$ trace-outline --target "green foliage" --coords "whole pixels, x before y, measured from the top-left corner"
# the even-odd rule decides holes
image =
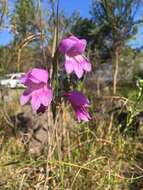
[[[80,18],[77,23],[73,28],[73,32],[77,35],[78,35],[88,40],[88,41],[91,46],[92,53],[90,54],[94,54],[96,53],[97,62],[102,63],[106,62],[110,62],[112,61],[115,54],[115,51],[116,47],[124,47],[124,46],[128,41],[130,39],[136,34],[138,29],[137,24],[143,23],[141,18],[137,19],[136,18],[137,12],[138,14],[139,7],[142,4],[140,0],[136,1],[137,0],[131,0],[123,1],[125,0],[117,1],[98,0],[94,0],[92,1],[91,12],[91,19],[84,19]]]
[[[27,33],[34,32],[36,28],[35,15],[35,11],[34,0],[17,0],[15,3],[15,9],[12,18],[12,24],[15,26],[16,38],[23,38],[25,37]]]
[[[0,27],[2,27],[4,23],[5,19],[5,17],[8,11],[7,10],[7,0],[4,0],[0,1]]]
[[[7,47],[1,46],[0,49],[0,56],[1,54],[0,59],[0,71],[1,69],[0,73],[2,74],[5,73],[14,72],[16,69],[16,65],[12,64],[12,63],[16,62],[16,56],[15,58],[16,53],[15,53],[14,49],[10,48],[12,47]]]

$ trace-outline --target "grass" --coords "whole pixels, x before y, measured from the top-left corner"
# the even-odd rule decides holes
[[[119,189],[120,186],[124,186],[125,189],[133,181],[132,174],[129,173],[134,162],[135,148],[135,144],[132,140],[129,144],[129,140],[125,140],[117,134],[107,139],[99,137],[95,139],[94,135],[85,129],[76,131],[80,136],[78,137],[80,142],[76,144],[71,140],[71,158],[69,159],[65,151],[62,161],[61,161],[54,156],[51,161],[48,161],[48,163],[52,169],[46,187],[53,189],[96,189],[115,189]],[[3,188],[15,189],[19,189],[22,183],[23,189],[30,188],[34,189],[40,184],[41,188],[43,188],[45,183],[46,175],[46,171],[45,171],[47,160],[46,153],[39,157],[33,157],[27,153],[25,151],[21,146],[21,144],[16,141],[15,138],[11,138],[5,145],[2,152],[1,163],[0,161],[1,168],[0,173],[1,179],[5,185]],[[43,181],[40,181],[42,177]]]
[[[57,135],[53,136],[54,140],[50,141],[52,145],[47,145],[40,155],[32,155],[20,140],[16,126],[12,127],[1,115],[0,122],[1,128],[0,132],[1,140],[0,174],[0,189],[5,190],[45,190],[99,190],[134,190],[141,189],[143,186],[142,182],[143,174],[143,148],[142,144],[143,142],[142,133],[143,135],[142,126],[140,129],[139,135],[135,137],[127,136],[126,137],[119,132],[118,126],[113,126],[112,130],[109,130],[109,125],[110,121],[108,115],[104,113],[98,113],[97,111],[101,104],[100,102],[95,102],[90,110],[93,114],[93,120],[89,123],[76,124],[71,114],[64,116],[64,122],[59,123],[56,130]],[[10,113],[14,113],[15,107],[19,110],[17,101],[15,101],[16,106],[7,105],[8,116]],[[0,109],[3,110],[3,105]],[[53,152],[49,151],[50,148]],[[65,113],[67,115],[67,109]]]

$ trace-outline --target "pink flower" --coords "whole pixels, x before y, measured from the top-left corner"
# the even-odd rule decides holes
[[[81,120],[85,121],[89,121],[91,118],[89,114],[86,109],[89,105],[89,101],[81,92],[75,91],[71,91],[73,92],[65,93],[65,97],[68,99],[72,106],[76,114],[77,119],[80,123]]]
[[[22,106],[23,105],[30,101],[32,106],[33,111],[36,112],[41,112],[42,109],[42,112],[48,107],[52,100],[52,95],[53,97],[52,91],[48,83],[48,73],[46,70],[42,69],[34,68],[28,72],[23,76],[21,78],[21,83],[28,87],[27,88],[23,93],[20,98],[20,102]]]
[[[91,70],[91,64],[87,58],[83,55],[82,54],[84,53],[86,46],[87,43],[86,40],[82,39],[78,39],[78,38],[74,36],[70,36],[70,37],[64,39],[60,42],[59,47],[59,51],[65,55],[65,68],[67,73],[70,74],[73,72],[75,72],[75,73],[79,79],[83,76],[84,71],[90,72]]]

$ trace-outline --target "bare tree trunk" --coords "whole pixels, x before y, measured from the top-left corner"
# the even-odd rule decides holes
[[[113,79],[113,93],[115,96],[117,89],[117,79],[119,64],[119,47],[117,47],[115,51],[115,67]]]
[[[117,90],[117,79],[119,64],[119,47],[116,47],[115,52],[115,66],[113,80],[113,95],[115,95]],[[113,123],[114,113],[111,113],[109,127],[108,132],[110,135],[112,127]],[[112,99],[112,105],[114,108],[114,103]]]

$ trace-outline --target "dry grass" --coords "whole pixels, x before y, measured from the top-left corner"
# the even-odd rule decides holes
[[[98,125],[95,125],[95,121],[85,124],[77,124],[67,110],[63,110],[63,119],[58,121],[55,129],[49,129],[48,143],[40,155],[31,155],[20,140],[16,126],[11,125],[8,117],[4,118],[1,113],[0,124],[1,128],[0,132],[1,146],[0,152],[1,156],[0,161],[0,189],[5,190],[35,190],[33,189],[42,190],[46,189],[59,190],[117,190],[123,190],[140,189],[143,187],[141,183],[143,176],[142,132],[141,129],[140,134],[137,138],[128,137],[124,138],[119,132],[116,126],[109,134],[108,129],[107,121],[103,119]],[[19,110],[17,99],[12,103],[14,106],[10,104],[6,106],[7,114],[4,111],[4,115],[8,116],[12,113],[16,112]],[[3,105],[0,110],[3,114]],[[95,116],[94,109],[90,108]]]

